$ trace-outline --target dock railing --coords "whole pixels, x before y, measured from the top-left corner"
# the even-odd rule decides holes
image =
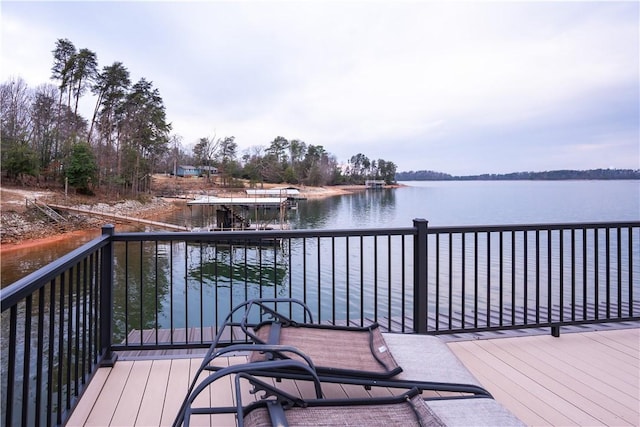
[[[251,297],[293,297],[307,302],[319,322],[363,325],[374,321],[391,332],[441,334],[547,327],[555,335],[566,325],[640,320],[640,222],[446,227],[429,227],[426,220],[414,220],[412,227],[351,230],[304,230],[196,233],[192,232],[116,233],[112,226],[104,226],[102,236],[2,290],[2,354],[1,367],[2,425],[63,425],[97,368],[112,365],[119,351],[173,350],[207,347],[230,308]]]

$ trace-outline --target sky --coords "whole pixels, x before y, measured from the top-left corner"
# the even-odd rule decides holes
[[[173,134],[180,136],[185,147],[191,147],[201,138],[235,136],[239,154],[258,146],[266,147],[278,136],[322,146],[341,163],[358,153],[396,163],[398,171],[431,170],[460,175],[567,169],[640,168],[640,2],[588,1],[419,1],[363,0],[341,1],[101,1],[1,1],[0,6],[0,82],[20,76],[31,87],[56,82],[50,79],[55,41],[66,37],[79,49],[87,48],[97,53],[99,69],[119,61],[128,69],[133,83],[144,77],[160,91]],[[95,100],[86,97],[83,105],[88,119]]]

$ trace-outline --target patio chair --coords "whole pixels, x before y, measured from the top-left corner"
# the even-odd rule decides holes
[[[278,299],[255,299],[241,303],[230,312],[206,354],[189,388],[189,395],[198,385],[200,374],[204,371],[216,371],[222,368],[211,363],[217,358],[232,353],[247,352],[252,375],[303,380],[312,380],[307,371],[273,367],[263,371],[261,362],[295,360],[312,367],[321,382],[362,385],[366,388],[381,387],[408,389],[416,388],[420,391],[455,392],[478,397],[492,397],[440,339],[436,337],[422,335],[381,333],[379,326],[375,324],[363,327],[324,325],[313,323],[313,317],[310,310],[302,301],[290,298]],[[218,348],[224,334],[242,343]],[[298,312],[304,322],[297,322],[277,309],[287,307],[290,313]],[[181,411],[187,406],[184,400]]]
[[[285,370],[306,372],[314,383],[315,396],[311,398],[294,396],[254,377],[255,363],[236,365],[221,369],[204,379],[187,397],[185,409],[177,416],[174,426],[182,424],[186,427],[190,425],[192,416],[210,414],[235,414],[238,427],[299,426],[384,426],[524,426],[521,421],[492,398],[463,398],[425,401],[415,387],[398,395],[385,397],[329,399],[323,397],[320,380],[311,366],[299,361],[289,360],[274,361],[256,362],[262,371],[274,369],[279,372]],[[200,394],[216,381],[228,375],[234,375],[235,397],[236,406],[220,407],[194,407],[194,402]],[[250,384],[252,394],[264,393],[261,398],[248,404],[243,403],[243,380]]]
[[[323,382],[358,384],[368,388],[374,386],[409,389],[415,387],[422,391],[429,390],[467,393],[491,397],[490,393],[482,387],[478,381],[438,337],[410,334],[382,333],[376,323],[363,327],[314,324],[311,311],[302,301],[290,298],[263,299],[249,300],[238,305],[230,312],[204,358],[199,371],[220,369],[210,363],[216,358],[233,351],[249,351],[249,362],[294,358],[300,360],[302,354],[312,361],[314,368]],[[226,332],[238,342],[249,343],[218,349],[221,338]],[[298,322],[277,309],[288,307],[290,313],[296,312],[304,321]],[[292,373],[294,379],[303,379],[304,373]]]

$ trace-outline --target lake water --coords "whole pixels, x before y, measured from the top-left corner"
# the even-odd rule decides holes
[[[377,191],[368,191],[326,200],[311,200],[301,205],[300,209],[291,220],[295,228],[334,228],[410,226],[414,218],[428,219],[430,226],[529,224],[640,220],[640,181],[476,181],[426,182],[414,181],[402,183],[407,187]]]
[[[404,268],[409,278],[412,271],[412,258],[404,260],[396,249],[406,242],[394,240],[392,244],[375,247],[383,261],[387,255],[390,268],[383,265],[361,267],[340,251],[333,257],[331,242],[309,242],[306,247],[295,241],[285,250],[267,250],[237,251],[232,248],[204,247],[177,242],[145,246],[144,262],[135,259],[139,246],[132,245],[130,269],[127,273],[126,253],[121,246],[116,249],[114,300],[114,341],[119,342],[131,331],[159,327],[164,329],[212,325],[222,320],[232,304],[265,292],[265,296],[289,295],[323,303],[317,308],[326,320],[334,306],[344,314],[345,307],[350,307],[352,316],[358,316],[358,309],[351,301],[363,301],[362,317],[375,318],[377,310],[391,300],[388,313],[380,311],[380,317],[398,318],[402,313],[398,311],[406,299],[412,299],[412,289],[397,281],[397,277]],[[518,181],[514,182],[408,182],[396,189],[357,192],[353,194],[300,202],[298,209],[290,212],[290,223],[294,229],[330,229],[410,227],[414,218],[426,218],[431,226],[486,225],[633,221],[640,220],[640,181]],[[100,230],[79,234],[48,244],[2,253],[2,286],[9,284],[99,235]],[[197,209],[185,207],[182,212],[157,219],[180,224],[201,225],[203,221]],[[462,294],[470,291],[461,291],[460,269],[452,272],[451,300],[456,312],[472,302],[460,303]],[[518,305],[526,301],[533,307],[536,301],[534,270],[526,287],[530,296],[518,295]],[[351,255],[358,254],[358,245],[362,245],[364,254],[371,254],[372,240],[351,239],[350,245],[354,245]],[[314,244],[324,260],[329,260],[335,270],[326,273],[319,256],[307,257],[306,250],[313,254]],[[633,277],[640,277],[640,262],[633,262]],[[9,321],[2,322],[2,336],[6,338]],[[131,313],[143,312],[127,318],[123,315],[126,304]],[[483,292],[478,292],[479,307],[485,307]],[[513,282],[521,286],[525,281],[519,274]],[[622,264],[622,277],[627,277],[628,265]],[[430,291],[430,311],[436,300]],[[391,284],[377,289],[374,283]],[[245,261],[244,268],[231,267],[235,265]],[[441,294],[443,308],[448,295]],[[634,280],[634,295],[640,294]],[[485,261],[478,263],[481,271],[486,265]],[[540,299],[545,302],[544,285]],[[505,291],[505,301],[509,301],[509,293]],[[474,268],[470,260],[466,269]],[[625,287],[623,299],[629,297]],[[578,275],[583,270],[577,265]]]
[[[425,218],[431,226],[526,224],[640,220],[640,180],[625,181],[451,181],[405,182],[402,188],[358,192],[348,195],[302,201],[298,209],[290,212],[289,218],[292,228],[299,229],[319,228],[324,229],[372,228],[381,227],[411,227],[413,218]],[[4,253],[1,259],[1,282],[3,287],[72,250],[100,234],[97,230],[41,246]],[[202,221],[196,210],[186,207],[183,211],[162,220],[179,224],[201,225]]]

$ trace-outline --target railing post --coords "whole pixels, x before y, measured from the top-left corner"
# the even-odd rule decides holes
[[[413,291],[414,305],[413,309],[414,329],[415,333],[427,333],[427,265],[427,235],[428,221],[424,219],[414,219],[413,224],[417,232],[414,238],[414,287]]]
[[[112,292],[113,286],[113,244],[111,239],[108,244],[102,248],[100,264],[101,268],[100,281],[100,347],[101,354],[100,367],[112,367],[115,363],[117,356],[111,349],[113,313],[113,296]],[[114,232],[114,226],[109,224],[102,227],[102,234],[112,236]]]

